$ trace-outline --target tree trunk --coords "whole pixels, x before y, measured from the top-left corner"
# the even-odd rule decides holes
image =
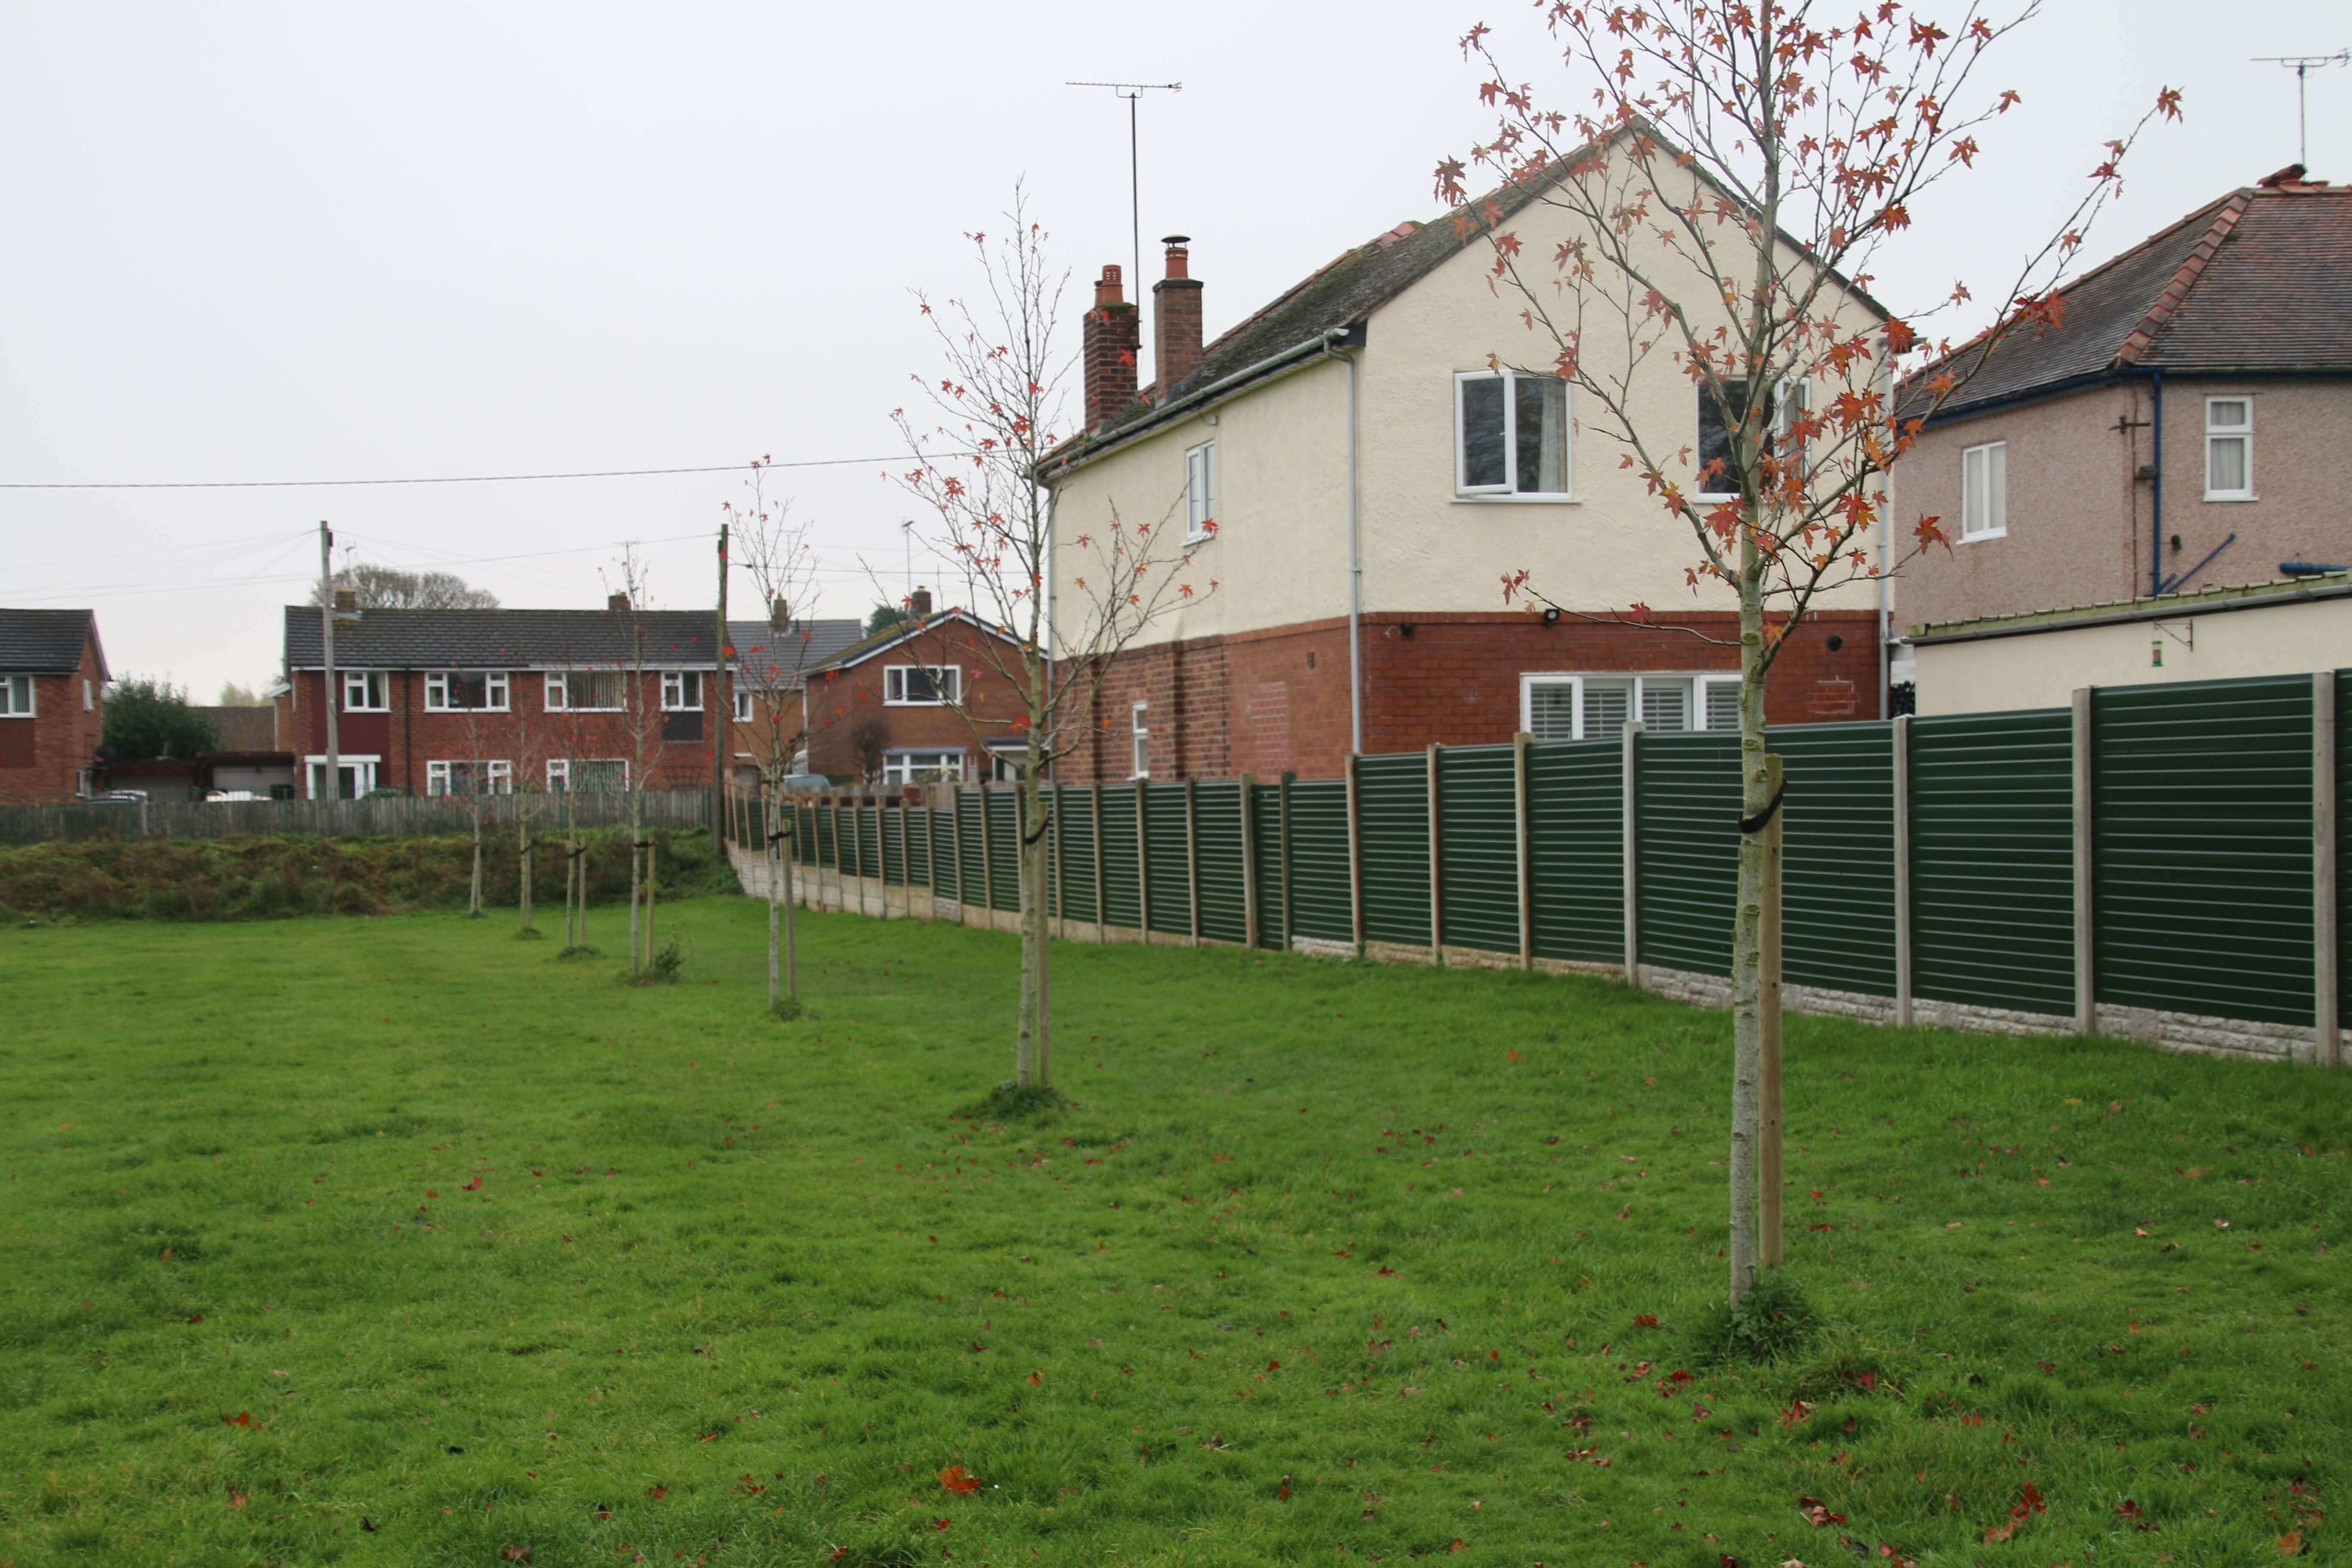
[[[784,974],[786,997],[797,1000],[797,963],[794,879],[796,875],[798,818],[795,811],[792,834],[780,841],[779,857],[782,870],[782,894],[784,930]]]
[[[645,944],[646,961],[648,967],[652,965],[656,944],[656,930],[657,890],[657,847],[649,838],[646,848]]]
[[[533,847],[529,818],[518,814],[519,843],[519,903],[521,931],[528,932],[533,929]]]
[[[1733,934],[1734,1071],[1729,1160],[1729,1298],[1735,1307],[1754,1285],[1757,1272],[1758,1163],[1761,1110],[1760,1080],[1762,1038],[1760,924],[1764,843],[1761,834],[1739,835],[1735,926]],[[1751,817],[1767,805],[1765,773],[1763,564],[1752,541],[1744,547],[1738,581],[1741,668],[1739,718],[1742,816]]]
[[[633,791],[631,799],[630,829],[631,856],[630,869],[630,898],[629,911],[630,972],[633,978],[638,975],[641,968],[640,947],[640,909],[643,860],[641,811],[641,796]]]
[[[768,991],[770,1009],[777,1008],[782,996],[780,969],[780,912],[783,859],[779,847],[781,841],[775,828],[775,814],[772,791],[763,796],[762,825],[764,862],[767,868],[768,921]]]
[[[478,919],[483,917],[482,897],[483,889],[483,826],[481,814],[478,804],[472,821],[473,837],[468,919]]]
[[[1022,971],[1016,1044],[1015,1083],[1022,1088],[1048,1086],[1042,1048],[1045,1030],[1044,964],[1045,940],[1043,860],[1043,801],[1034,764],[1015,786],[1021,835],[1018,852],[1022,946]]]

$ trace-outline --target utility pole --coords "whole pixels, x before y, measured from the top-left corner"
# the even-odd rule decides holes
[[[730,755],[730,725],[731,719],[731,695],[728,669],[729,525],[723,521],[717,536],[718,580],[715,627],[716,663],[713,710],[713,772],[711,806],[713,833],[717,835],[725,806],[727,766]]]
[[[335,620],[335,595],[331,567],[332,535],[329,523],[323,520],[320,523],[323,653],[323,694],[326,720],[326,761],[322,792],[328,799],[340,799],[340,761],[334,637]]]
[[[2275,63],[2295,71],[2298,82],[2298,163],[2308,165],[2305,107],[2306,78],[2311,69],[2352,63],[2352,49],[2345,49],[2331,55],[2294,57],[2257,57],[2254,63]]]
[[[1140,265],[1139,176],[1138,108],[1142,93],[1151,90],[1182,91],[1181,82],[1150,84],[1127,82],[1068,81],[1066,86],[1112,88],[1116,96],[1129,102],[1130,113],[1130,184],[1134,295],[1139,308],[1139,336],[1143,296],[1143,276]]]

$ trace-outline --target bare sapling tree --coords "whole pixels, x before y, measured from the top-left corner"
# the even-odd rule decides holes
[[[1962,283],[1914,311],[1888,310],[1868,293],[1889,248],[1977,163],[1982,130],[2020,100],[1981,81],[1987,51],[2035,16],[2033,4],[2001,20],[1971,4],[1951,32],[1889,0],[1860,13],[1767,0],[1664,0],[1635,9],[1562,2],[1544,11],[1562,68],[1548,89],[1509,83],[1481,25],[1462,44],[1486,74],[1480,94],[1501,116],[1492,141],[1437,167],[1437,186],[1465,234],[1484,231],[1496,292],[1519,310],[1526,346],[1498,345],[1494,364],[1568,383],[1578,435],[1604,443],[1692,546],[1686,586],[1737,599],[1742,814],[1733,958],[1736,1048],[1730,1169],[1730,1295],[1735,1306],[1757,1279],[1763,823],[1770,817],[1765,731],[1766,680],[1790,631],[1822,595],[1890,569],[1886,471],[1914,445],[1926,420],[2007,340],[2060,319],[2059,277],[2119,184],[2123,155],[2154,118],[2177,117],[2179,94],[2167,89],[2134,127],[2099,153],[2072,212],[2024,241],[2016,272],[1991,299]],[[1927,342],[1935,316],[1958,317],[1973,302],[1993,323],[1961,347]],[[1582,614],[1551,598],[1565,592],[1518,569],[1505,574],[1504,596]],[[1938,518],[1919,516],[1902,528],[1907,552],[1944,542]],[[1471,166],[1497,182],[1495,195],[1467,199]],[[1897,403],[1897,375],[1924,358],[1932,361]],[[1694,392],[1702,414],[1696,450],[1684,418]],[[1636,604],[1619,619],[1648,622],[1650,607]]]
[[[483,890],[485,831],[494,795],[503,787],[511,788],[511,775],[492,778],[486,731],[486,715],[482,706],[469,706],[463,714],[462,727],[467,742],[467,759],[449,766],[442,788],[463,801],[469,826],[472,850],[467,919],[485,919]]]
[[[586,919],[589,887],[588,858],[593,844],[583,833],[577,795],[597,782],[588,762],[580,694],[574,689],[583,663],[567,647],[563,660],[563,704],[560,732],[551,742],[551,757],[560,752],[562,788],[558,809],[558,824],[563,835],[567,940],[559,956],[577,958],[594,954],[587,940]],[[550,767],[551,784],[558,772]],[[551,726],[558,722],[551,714]]]
[[[653,876],[652,844],[645,830],[645,793],[648,778],[659,766],[665,748],[663,706],[660,679],[649,662],[648,630],[642,616],[649,606],[650,577],[646,562],[629,541],[614,568],[627,605],[629,654],[625,679],[622,727],[629,749],[622,785],[627,795],[630,850],[629,973],[633,980],[641,979],[650,960],[646,903]]]
[[[988,635],[967,636],[956,646],[977,658],[979,678],[945,702],[963,716],[985,755],[988,728],[1002,731],[1006,715],[981,713],[989,688],[1012,693],[1012,722],[1024,744],[1017,763],[1022,965],[1013,1088],[1040,1094],[1051,1089],[1046,773],[1051,763],[1088,741],[1095,701],[1110,664],[1157,623],[1216,589],[1190,580],[1189,565],[1215,524],[1192,537],[1178,517],[1181,490],[1165,499],[1152,521],[1129,521],[1112,501],[1098,521],[1056,533],[1042,468],[1071,433],[1062,427],[1072,357],[1055,340],[1069,274],[1048,258],[1048,233],[1028,216],[1025,195],[1016,186],[1003,235],[968,234],[976,266],[969,293],[936,301],[918,292],[919,313],[933,331],[941,363],[934,374],[912,376],[930,406],[922,415],[897,409],[892,416],[915,461],[897,479],[931,514],[925,544]]]
[[[539,935],[534,923],[534,879],[537,821],[551,800],[546,785],[545,758],[541,754],[541,732],[533,729],[528,707],[518,693],[509,690],[508,739],[514,770],[511,786],[518,853],[519,939],[536,939]]]
[[[768,900],[768,1004],[771,1013],[788,1018],[799,1015],[793,879],[799,849],[792,827],[796,819],[783,783],[794,773],[806,736],[805,679],[813,639],[804,616],[814,602],[816,574],[812,522],[794,515],[790,499],[769,499],[763,490],[768,458],[752,464],[748,500],[724,502],[735,561],[750,574],[768,619],[765,632],[735,649],[737,688],[751,698],[751,720],[741,731],[758,771]]]

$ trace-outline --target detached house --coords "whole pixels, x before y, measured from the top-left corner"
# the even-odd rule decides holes
[[[0,609],[0,802],[66,802],[89,794],[89,778],[102,738],[104,688],[110,677],[93,612],[88,610]]]
[[[1019,642],[961,607],[934,613],[929,591],[919,588],[908,597],[909,618],[842,649],[810,669],[805,687],[808,770],[884,786],[1014,777],[1027,749],[1024,701],[1006,673],[1020,668]]]
[[[719,657],[709,612],[635,610],[625,595],[613,595],[605,610],[356,610],[346,589],[334,614],[334,690],[325,688],[324,627],[317,608],[288,605],[284,613],[284,681],[277,699],[279,747],[295,754],[304,797],[328,794],[326,701],[336,702],[341,776],[335,793],[349,798],[381,789],[431,795],[488,792],[687,788],[709,784],[717,726],[708,721]]]
[[[1218,585],[1153,626],[1112,664],[1094,721],[1095,744],[1062,764],[1067,779],[1339,772],[1348,753],[1504,741],[1524,729],[1548,740],[1607,736],[1634,715],[1654,729],[1709,729],[1735,721],[1736,609],[1728,589],[1685,585],[1698,547],[1601,440],[1586,438],[1572,387],[1514,363],[1550,364],[1554,351],[1525,329],[1517,300],[1490,287],[1487,230],[1448,218],[1400,225],[1342,255],[1209,343],[1185,236],[1167,239],[1166,276],[1154,285],[1156,380],[1138,389],[1139,316],[1118,267],[1105,267],[1084,325],[1085,430],[1042,466],[1055,501],[1056,605],[1080,603],[1081,535],[1100,533],[1113,510],[1130,522],[1182,528],[1202,543],[1188,577]],[[1877,591],[1857,585],[1827,596],[1779,658],[1767,710],[1775,724],[1881,716]],[[1662,353],[1640,373],[1654,380],[1652,440],[1664,450],[1720,447],[1716,406]],[[1520,186],[1494,201],[1528,257],[1550,256],[1572,226]],[[1523,567],[1570,614],[1542,617],[1504,604],[1501,578]],[[1865,296],[1846,288],[1837,308],[1862,327],[1885,318]],[[1625,612],[1644,603],[1661,625],[1637,625]]]
[[[731,776],[738,788],[756,788],[762,771],[781,753],[788,773],[807,772],[808,725],[803,691],[811,672],[865,636],[862,623],[855,618],[793,618],[780,600],[765,621],[729,622],[729,659],[736,673],[732,682]]]

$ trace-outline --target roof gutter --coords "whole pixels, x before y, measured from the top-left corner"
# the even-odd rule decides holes
[[[1915,647],[2158,620],[2178,620],[2192,616],[2274,607],[2288,605],[2352,597],[2352,581],[2289,588],[2258,596],[2205,601],[2179,600],[2166,604],[2145,603],[2098,614],[2068,618],[2036,619],[2015,624],[1915,634],[1907,639]]]
[[[1237,393],[1245,384],[1260,379],[1276,370],[1304,368],[1306,363],[1322,360],[1328,346],[1343,342],[1359,329],[1352,325],[1329,329],[1163,405],[1140,426],[1118,436],[1099,446],[1041,468],[1040,481],[1047,484],[1153,433],[1176,415]]]

